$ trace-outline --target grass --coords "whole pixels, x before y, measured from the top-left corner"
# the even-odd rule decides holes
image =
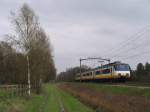
[[[77,99],[63,90],[63,89],[58,88],[56,84],[45,84],[43,88],[43,93],[40,95],[38,95],[32,94],[32,96],[30,100],[26,100],[25,98],[17,97],[18,96],[13,96],[12,92],[0,90],[0,112],[60,112],[62,104],[66,112],[94,112],[91,109],[83,104]],[[88,83],[66,83],[69,85],[75,86],[75,89],[76,87],[78,91],[77,92],[78,94],[82,93],[81,96],[83,96],[85,99],[86,101],[88,98],[88,103],[93,101],[94,103],[94,98],[96,102],[104,102],[110,104],[112,104],[111,103],[107,97],[113,98],[113,100],[117,99],[117,97],[116,97],[111,94],[107,94],[111,96],[106,96],[107,100],[102,97],[106,93],[111,93],[116,94],[116,96],[120,95],[120,94],[132,96],[142,96],[150,98],[150,89],[143,89],[132,87],[125,87],[106,85],[102,84]],[[95,90],[95,94],[99,94],[100,100],[97,98],[93,97],[89,96],[94,94],[93,93]],[[122,96],[119,97],[122,98],[123,101],[119,103],[121,103],[124,104],[125,100],[127,105],[129,101]],[[141,99],[137,99],[137,101],[132,100],[136,103],[135,104]],[[80,89],[82,90],[82,88],[86,91],[80,91]],[[142,99],[143,102],[146,100]],[[57,84],[60,85],[64,85],[62,84]],[[100,92],[102,93],[97,93]],[[90,93],[89,91],[90,89]],[[108,103],[107,101],[108,99]]]
[[[81,103],[76,99],[72,96],[65,92],[59,89],[54,85],[49,85],[45,86],[46,89],[44,90],[48,91],[45,93],[49,93],[47,100],[48,98],[47,106],[45,106],[50,108],[46,108],[44,112],[59,112],[60,110],[60,106],[63,105],[63,106],[67,112],[92,112],[92,110]]]
[[[44,111],[45,112],[59,112],[60,110],[58,99],[57,97],[58,97],[57,93],[58,94],[54,85],[45,85],[44,89],[45,91],[45,101],[46,101],[44,105],[43,103]]]
[[[64,90],[73,95],[81,101],[86,104],[90,106],[94,109],[106,112],[146,112],[150,112],[150,100],[149,100],[150,93],[150,89],[143,89],[132,87],[123,87],[107,85],[102,84],[86,83],[65,83],[58,86],[63,90]],[[148,97],[149,97],[149,98],[145,98]]]
[[[24,112],[39,112],[41,107],[40,107],[42,103],[44,100],[42,95],[35,95],[31,97],[33,98],[29,101],[26,101],[24,108]]]
[[[150,89],[148,88],[141,89],[141,88],[132,87],[128,87],[122,86],[124,87],[118,86],[114,86],[101,84],[89,83],[84,83],[80,85],[84,85],[86,87],[90,87],[88,88],[94,89],[98,91],[108,92],[109,93],[120,94],[124,94],[128,95],[137,96],[149,97],[150,99]]]
[[[58,87],[54,84],[45,84],[43,88],[43,93],[40,95],[32,95],[32,96],[30,100],[25,100],[24,98],[13,96],[15,97],[8,97],[10,93],[9,93],[5,91],[0,91],[0,112],[60,112],[61,107],[60,105],[62,104],[66,111],[69,112],[92,112],[92,110],[91,109],[87,107],[79,101],[72,96],[65,92],[57,88]]]
[[[10,112],[19,111],[20,107],[21,109],[23,104],[24,104],[24,100],[21,98],[17,97],[13,94],[16,94],[12,91],[8,91],[0,90],[0,112]]]
[[[76,99],[70,95],[64,92],[59,90],[60,92],[59,93],[60,99],[61,97],[62,102],[64,105],[65,109],[69,112],[92,112],[92,110],[87,107],[80,102]]]

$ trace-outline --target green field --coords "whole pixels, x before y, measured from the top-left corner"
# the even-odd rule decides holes
[[[25,98],[15,97],[8,97],[8,94],[5,92],[0,91],[0,112],[59,112],[62,110],[60,109],[65,109],[65,112],[92,112],[92,110],[81,103],[76,99],[70,95],[63,91],[57,88],[56,85],[52,84],[48,84],[43,87],[43,93],[40,95],[32,95],[32,97],[29,101],[24,99]]]
[[[150,98],[150,88],[142,88],[144,89],[140,88],[132,87],[124,86],[120,87],[122,86],[114,86],[103,84],[96,83],[98,84],[92,83],[77,83],[81,86],[87,87],[98,91],[101,91],[109,93],[119,94],[123,94],[135,96],[139,96],[148,97]]]

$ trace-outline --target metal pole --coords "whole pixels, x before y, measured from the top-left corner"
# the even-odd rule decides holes
[[[109,65],[111,60],[110,59],[109,60],[108,59]]]
[[[31,88],[30,75],[30,71],[29,58],[27,54],[27,58],[28,70],[28,94],[30,98],[31,92]]]
[[[80,83],[81,81],[81,62],[82,60],[80,58]]]

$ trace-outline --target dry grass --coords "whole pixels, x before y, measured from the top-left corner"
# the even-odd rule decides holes
[[[16,105],[15,104],[11,105],[8,109],[8,112],[24,112],[22,110],[22,106],[18,105],[20,104]]]
[[[101,91],[97,91],[90,88],[81,86],[77,86],[76,84],[61,84],[63,85],[59,85],[59,89],[60,88],[68,92],[77,97],[83,102],[92,107],[95,109],[99,108],[104,111],[109,112],[150,112],[150,99],[144,98],[146,97],[138,96],[133,96],[117,94],[103,92]]]

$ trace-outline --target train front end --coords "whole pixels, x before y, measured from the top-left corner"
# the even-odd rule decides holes
[[[131,74],[130,70],[131,72],[130,67],[128,64],[118,63],[119,64],[115,64],[113,68],[114,68],[113,73],[113,78],[116,79],[120,79],[127,80],[131,78]]]

